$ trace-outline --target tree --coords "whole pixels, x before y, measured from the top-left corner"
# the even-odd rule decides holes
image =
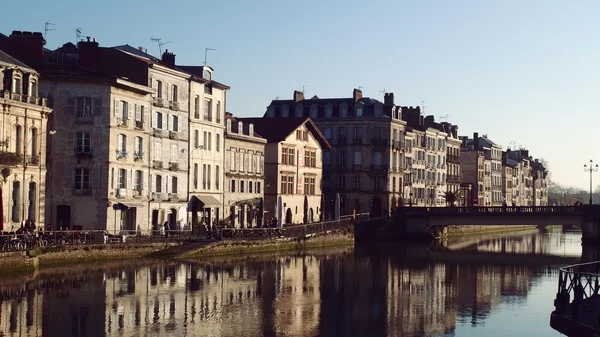
[[[459,191],[455,192],[450,191],[446,191],[442,193],[442,195],[446,202],[446,203],[450,205],[450,207],[454,207],[456,203],[459,199],[460,197],[460,193]]]

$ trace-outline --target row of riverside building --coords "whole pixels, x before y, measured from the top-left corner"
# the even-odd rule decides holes
[[[526,150],[506,151],[485,136],[459,137],[457,125],[436,122],[433,116],[423,116],[419,108],[396,106],[393,93],[386,93],[383,102],[363,96],[357,88],[349,98],[305,98],[303,92],[295,91],[291,100],[273,100],[261,118],[237,118],[227,111],[227,86],[213,79],[214,69],[209,66],[177,65],[173,52],[165,51],[160,59],[152,56],[146,50],[126,45],[102,48],[94,39],[65,44],[55,50],[44,49],[45,41],[41,33],[14,31],[10,36],[0,35],[0,103],[3,107],[0,122],[0,166],[2,222],[4,230],[16,229],[26,220],[50,225],[54,229],[159,230],[166,221],[172,229],[203,223],[245,227],[260,226],[274,218],[281,224],[307,223],[333,217],[338,194],[341,215],[369,212],[374,216],[382,216],[401,206],[446,206],[449,191],[460,197],[458,205],[547,205],[547,169]]]

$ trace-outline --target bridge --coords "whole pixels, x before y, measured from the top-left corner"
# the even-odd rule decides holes
[[[488,207],[399,207],[393,216],[379,226],[375,235],[370,238],[366,229],[361,230],[358,236],[362,239],[399,239],[411,237],[439,237],[445,233],[448,226],[534,226],[567,225],[577,226],[582,229],[582,241],[590,243],[600,243],[600,205],[585,205],[581,206],[510,206]]]

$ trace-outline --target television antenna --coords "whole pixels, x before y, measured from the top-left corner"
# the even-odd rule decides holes
[[[57,29],[51,27],[56,26],[56,24],[49,22],[51,21],[46,21],[48,22],[45,22],[44,37],[44,39],[46,39],[48,31],[53,31]]]
[[[447,122],[447,120],[450,115],[446,115],[444,116],[440,116],[440,121],[442,121],[442,118],[444,122]]]
[[[357,89],[362,91],[363,87],[362,86],[358,86],[358,88]]]
[[[77,28],[75,29],[76,37],[76,42],[79,42],[81,40],[82,34],[82,28]]]
[[[425,101],[426,100],[422,100],[421,109],[423,115],[425,114],[425,110],[426,106],[424,105]]]
[[[162,46],[167,44],[171,42],[172,41],[162,42],[162,38],[159,38],[151,37],[151,41],[154,42],[156,42],[158,44],[159,50],[160,55],[162,56]]]
[[[216,51],[216,49],[211,48],[207,47],[206,49],[205,47],[205,53],[204,64],[206,67],[207,63],[207,57],[208,51]]]
[[[383,94],[385,95],[387,92],[385,88],[379,92]]]
[[[308,86],[304,85],[302,87],[302,93],[304,94],[310,91],[308,89],[307,90]]]

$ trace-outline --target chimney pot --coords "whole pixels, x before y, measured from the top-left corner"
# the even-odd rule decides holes
[[[362,98],[362,90],[358,89],[354,89],[353,92],[353,98],[354,102],[356,102]]]
[[[294,96],[294,101],[297,102],[304,100],[304,93],[300,91],[295,90],[294,93],[293,98]]]
[[[231,133],[232,124],[232,120],[228,118],[226,121],[226,131],[227,133]]]

